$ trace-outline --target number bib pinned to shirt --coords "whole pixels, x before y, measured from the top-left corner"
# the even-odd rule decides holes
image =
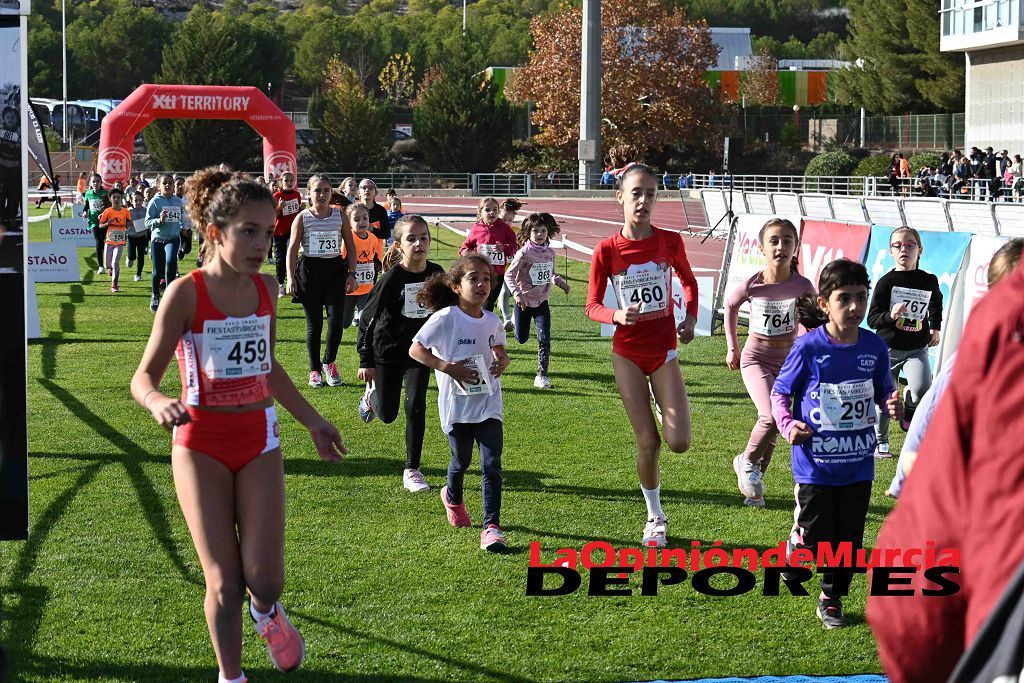
[[[554,272],[554,266],[553,262],[547,261],[548,262],[537,263],[532,265],[529,270],[531,281],[534,286],[543,286],[551,283]]]
[[[857,431],[865,429],[875,424],[874,387],[871,379],[841,384],[831,384],[823,383],[819,385],[819,390],[821,413],[821,429],[825,431]]]
[[[107,234],[107,241],[114,243],[124,243],[126,240],[126,231],[123,229],[108,229]]]
[[[670,269],[666,266],[659,265],[653,262],[630,266],[626,273],[613,277],[620,305],[624,308],[633,305],[640,305],[640,315],[657,314],[667,311],[671,290]]]
[[[492,391],[491,375],[489,365],[481,354],[468,357],[472,362],[472,369],[476,370],[477,374],[477,378],[475,382],[465,382],[461,384],[458,381],[454,382],[456,393],[465,396],[490,395]]]
[[[166,217],[165,222],[181,222],[182,215],[180,207],[167,207],[162,210],[166,212]]]
[[[417,319],[429,317],[432,312],[428,309],[420,306],[416,299],[418,294],[424,288],[424,283],[409,283],[404,285],[404,296],[403,315],[408,318],[412,318]]]
[[[797,319],[796,310],[796,299],[791,299],[772,301],[761,298],[753,298],[750,302],[750,315],[749,332],[763,336],[772,337],[786,335],[792,333],[796,328]]]
[[[906,303],[906,309],[896,322],[896,326],[901,330],[914,332],[923,329],[923,320],[927,317],[931,291],[911,288],[893,287],[891,295],[891,305],[895,306],[902,303]]]
[[[201,360],[203,371],[210,379],[229,379],[249,377],[269,373],[271,369],[270,356],[270,315],[240,319],[210,320],[204,321]]]
[[[282,202],[281,209],[282,215],[287,216],[296,214],[299,210],[299,199],[290,199]]]
[[[319,257],[335,257],[340,256],[339,231],[332,230],[319,231],[315,230],[309,232],[309,237],[308,241],[309,249],[307,255]]]
[[[89,200],[90,211],[94,213],[98,213],[103,211],[105,207],[105,201],[101,198],[95,198]]]
[[[480,244],[478,247],[478,252],[486,257],[493,266],[504,266],[506,262],[506,257],[503,244]]]
[[[358,286],[374,283],[375,265],[372,261],[367,263],[357,263],[354,273],[355,279]]]

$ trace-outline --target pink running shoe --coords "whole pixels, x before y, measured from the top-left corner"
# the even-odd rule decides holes
[[[310,387],[316,388],[320,388],[324,386],[324,383],[321,376],[320,372],[316,371],[311,371],[309,374],[309,379],[308,383]]]
[[[343,381],[338,371],[334,362],[322,365],[323,375],[326,381],[327,385],[333,387],[342,385]]]
[[[113,283],[111,289],[112,293],[117,293],[120,291],[117,283]]]
[[[255,624],[256,629],[262,639],[266,642],[270,659],[273,665],[281,672],[289,672],[299,667],[304,659],[305,651],[304,639],[287,617],[281,603],[277,602],[274,606],[273,616],[260,618]]]
[[[457,505],[450,503],[448,497],[448,488],[445,484],[440,491],[441,499],[446,509],[447,517],[450,524],[455,527],[469,527],[473,525],[466,509],[464,502]]]
[[[481,533],[481,539],[480,543],[481,549],[491,552],[499,553],[504,552],[507,548],[506,538],[498,526],[493,524],[486,525]]]

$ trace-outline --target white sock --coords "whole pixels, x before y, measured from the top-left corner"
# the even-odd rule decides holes
[[[247,680],[243,672],[241,676],[233,679],[229,679],[225,677],[219,673],[218,678],[218,683],[243,683]]]
[[[660,503],[660,485],[653,489],[647,489],[641,486],[641,490],[645,499],[649,517],[664,518],[665,516]]]
[[[272,616],[274,612],[273,605],[271,610],[266,613],[262,613],[257,610],[253,601],[250,599],[250,612],[254,620],[259,621],[264,618],[268,618]]]

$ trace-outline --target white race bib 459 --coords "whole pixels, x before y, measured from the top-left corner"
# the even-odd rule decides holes
[[[254,316],[240,319],[208,320],[204,322],[201,361],[204,373],[211,379],[227,379],[240,378],[269,373],[271,368],[270,353],[270,315],[258,317]]]

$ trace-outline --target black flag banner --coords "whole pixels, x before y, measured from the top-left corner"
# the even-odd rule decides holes
[[[54,180],[51,161],[42,125],[37,113],[36,106],[29,99],[30,105],[27,111],[29,123],[29,129],[27,137],[27,145],[29,154],[50,181]]]

